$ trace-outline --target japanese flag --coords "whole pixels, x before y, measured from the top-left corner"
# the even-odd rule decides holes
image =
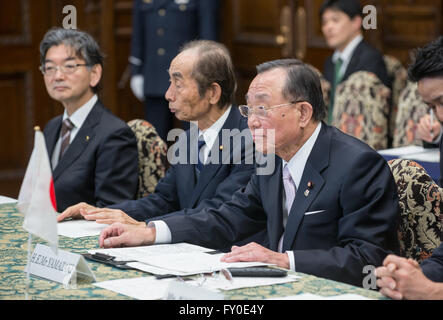
[[[58,248],[58,234],[57,230],[55,194],[50,164],[43,133],[36,126],[34,148],[23,180],[18,199],[18,206],[19,210],[24,216],[23,228],[27,231],[49,242],[53,248]]]

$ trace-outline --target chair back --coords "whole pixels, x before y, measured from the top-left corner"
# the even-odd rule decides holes
[[[408,81],[406,86],[399,97],[398,110],[393,140],[393,147],[398,147],[412,145],[423,145],[422,140],[418,138],[416,132],[418,123],[421,117],[430,112],[429,111],[429,107],[424,103],[419,95],[416,82]]]
[[[323,97],[324,102],[327,109],[328,110],[329,109],[330,101],[331,85],[330,83],[317,68],[309,64],[306,65],[312,70],[319,76]]]
[[[344,132],[353,136],[363,141],[376,150],[387,148],[388,136],[388,118],[390,105],[389,104],[391,90],[383,84],[375,74],[365,71],[360,71],[352,74],[349,78],[338,85],[335,95],[334,102],[334,108],[332,118],[332,124]]]
[[[139,167],[139,183],[137,195],[138,199],[146,196],[154,192],[156,186],[159,180],[164,177],[166,171],[167,163],[166,157],[167,153],[167,144],[160,138],[155,129],[149,122],[141,119],[135,119],[128,122],[129,127],[132,129],[136,137],[137,143]]]
[[[396,118],[398,111],[399,98],[402,92],[406,86],[408,80],[408,76],[406,68],[403,65],[396,57],[388,55],[384,55],[384,60],[387,70],[387,72],[392,84],[391,99],[391,105],[389,119],[389,135],[390,139],[393,139],[395,128],[396,122]]]
[[[441,208],[443,208],[442,195],[443,189],[438,186],[427,173],[425,169],[414,161],[403,159],[395,159],[388,162],[398,189],[400,213],[400,219],[397,231],[399,240],[401,256],[414,259],[420,262],[432,255],[433,250],[438,247],[443,239],[442,235],[443,229]]]

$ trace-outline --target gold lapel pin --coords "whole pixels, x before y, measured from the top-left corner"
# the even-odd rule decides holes
[[[85,138],[85,142],[86,140],[88,142],[90,139],[89,135],[88,137],[87,135]]]
[[[314,183],[311,181],[310,180],[307,184],[308,189],[305,190],[304,195],[306,197],[308,196],[310,191],[308,191],[314,187]]]

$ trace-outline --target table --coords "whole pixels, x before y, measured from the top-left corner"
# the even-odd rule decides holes
[[[15,204],[1,204],[0,209],[1,220],[0,225],[0,299],[16,300],[25,299],[26,283],[26,276],[24,269],[27,262],[27,249],[28,235],[22,227],[23,219]],[[225,298],[229,300],[238,300],[253,299],[257,300],[294,295],[301,293],[309,293],[327,296],[349,293],[357,294],[374,299],[387,299],[378,292],[361,288],[301,273],[296,273],[302,277],[298,282],[252,288],[240,289],[225,292]],[[28,292],[30,299],[41,300],[59,300],[63,299],[78,300],[120,300],[132,298],[94,286],[92,283],[78,283],[76,288],[68,289],[60,284],[35,277],[31,277]],[[105,265],[87,260],[88,264],[95,275],[98,282],[115,279],[140,277],[149,275],[140,271],[130,270],[125,271]],[[59,236],[59,245],[61,249],[76,253],[84,253],[88,250],[98,248],[98,236],[73,239]],[[43,240],[33,239],[32,249],[36,243],[44,243]]]

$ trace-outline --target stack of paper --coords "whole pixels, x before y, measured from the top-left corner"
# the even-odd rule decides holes
[[[213,272],[228,268],[236,268],[257,266],[270,265],[262,262],[246,262],[226,263],[219,261],[224,253],[214,254],[208,254],[212,249],[202,247],[185,243],[180,243],[176,244],[167,244],[138,247],[89,250],[90,254],[100,253],[115,257],[115,261],[137,261],[127,265],[153,274],[170,274],[179,276]]]
[[[77,220],[69,220],[60,222],[57,224],[58,234],[64,236],[71,238],[76,238],[100,235],[102,229],[108,226],[107,224],[99,224],[94,221],[90,221],[81,219]]]

